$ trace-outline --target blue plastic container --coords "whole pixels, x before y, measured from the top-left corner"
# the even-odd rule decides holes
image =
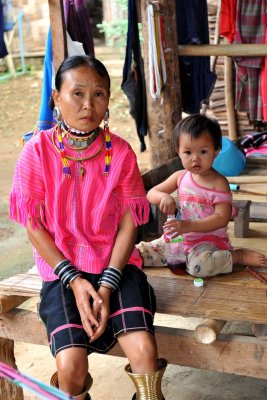
[[[242,172],[245,167],[246,163],[246,158],[242,151],[240,151],[236,145],[232,141],[226,137],[222,137],[222,148],[213,163],[213,168],[223,175],[226,176],[237,176]]]

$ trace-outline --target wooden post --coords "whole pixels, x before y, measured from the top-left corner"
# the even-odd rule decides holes
[[[52,39],[53,61],[54,71],[55,69],[55,73],[62,62],[67,56],[66,32],[65,25],[64,15],[63,0],[48,0],[49,5],[50,21]]]
[[[23,390],[19,387],[7,380],[0,377],[0,398],[4,400],[4,399],[13,400],[23,400],[24,398],[23,394]],[[17,368],[15,363],[14,350],[14,341],[9,339],[5,339],[0,337],[0,360],[5,363],[14,368]]]
[[[148,47],[147,1],[141,1],[141,15],[144,43],[143,51],[146,82],[147,102],[148,119],[149,141],[151,152],[151,164],[153,168],[160,166],[172,158],[176,156],[175,147],[173,141],[173,129],[176,124],[181,118],[180,78],[179,77],[178,50],[178,45],[176,27],[176,8],[174,0],[159,0],[160,9],[164,19],[164,50],[166,66],[167,81],[159,98],[155,100],[151,97],[149,89]]]
[[[226,322],[226,321],[217,320],[209,319],[204,319],[200,324],[199,323],[195,329],[195,335],[196,339],[199,343],[206,344],[211,344],[215,342],[219,335]]]

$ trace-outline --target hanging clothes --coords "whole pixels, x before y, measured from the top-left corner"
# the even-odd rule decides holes
[[[235,37],[236,29],[235,24],[236,26],[236,1],[238,0],[222,0],[221,4],[220,23],[220,34],[228,39],[230,43],[232,43]]]
[[[141,144],[140,149],[141,153],[146,150],[146,146],[144,136],[147,135],[147,119],[146,96],[143,61],[141,53],[140,41],[138,27],[138,20],[135,0],[128,0],[128,25],[127,40],[125,60],[123,70],[123,78],[121,86],[129,101],[130,105],[130,114],[135,120],[137,132]]]
[[[94,56],[94,47],[93,38],[90,21],[90,17],[88,9],[87,0],[64,0],[64,12],[66,28],[70,36],[73,41],[77,41],[82,43],[86,54]]]
[[[263,120],[263,106],[261,92],[261,71],[264,65],[264,57],[235,57],[236,67],[236,109],[240,111],[244,111],[248,112],[250,120],[255,121],[259,121]],[[236,34],[234,43],[239,44],[265,44],[265,0],[237,0],[236,19]]]
[[[3,7],[2,0],[0,0],[0,58],[4,58],[8,53],[5,43],[4,38],[4,20]]]
[[[210,96],[216,80],[216,76],[210,69],[210,57],[193,57],[183,56],[179,57],[180,75],[182,102],[182,107],[184,112],[190,114],[199,112],[201,107],[201,103]],[[207,4],[207,0],[176,0],[176,7],[178,44],[188,44],[192,45],[205,44],[209,44],[208,15]]]

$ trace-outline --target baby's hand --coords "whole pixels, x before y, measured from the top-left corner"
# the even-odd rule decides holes
[[[161,200],[159,205],[159,209],[165,214],[174,214],[176,209],[176,203],[174,198],[170,195],[166,193],[162,199]]]
[[[168,231],[168,236],[172,236],[174,238],[178,236],[188,232],[188,221],[186,221],[174,219],[175,220],[166,221],[163,227],[164,231]]]

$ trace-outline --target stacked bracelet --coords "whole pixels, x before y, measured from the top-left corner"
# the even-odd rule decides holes
[[[98,284],[112,290],[112,291],[116,291],[118,288],[121,280],[122,274],[122,272],[117,268],[110,266],[106,269],[105,269],[99,281],[98,280]]]
[[[64,259],[57,264],[54,269],[54,273],[58,276],[62,283],[62,284],[68,288],[70,283],[75,279],[80,276],[82,276],[80,272],[73,266],[69,260],[65,259]]]

